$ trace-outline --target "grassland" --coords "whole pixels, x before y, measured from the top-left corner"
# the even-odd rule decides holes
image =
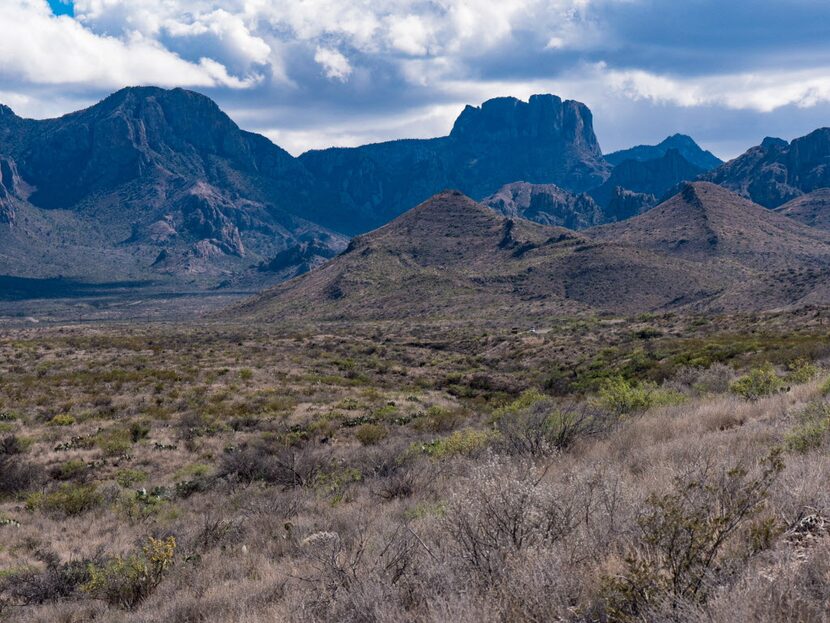
[[[0,620],[53,622],[272,621],[825,621],[830,603],[830,490],[828,372],[830,343],[825,312],[817,310],[739,317],[654,316],[557,318],[532,325],[469,322],[422,324],[401,322],[278,326],[221,324],[64,325],[9,329],[0,332]]]

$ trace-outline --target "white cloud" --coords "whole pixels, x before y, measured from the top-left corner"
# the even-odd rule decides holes
[[[696,77],[675,78],[640,70],[610,70],[602,63],[597,68],[598,76],[606,79],[614,90],[632,99],[645,99],[661,103],[670,103],[685,107],[702,106],[719,106],[739,110],[754,110],[760,112],[771,112],[785,106],[811,107],[819,103],[830,102],[830,68],[809,68],[796,71],[779,71],[772,69],[764,71]]]
[[[5,0],[0,6],[0,77],[40,85],[82,85],[112,88],[137,84],[154,84],[162,86],[222,86],[232,88],[244,88],[254,83],[251,79],[234,77],[219,63],[205,57],[190,63],[161,46],[158,42],[136,33],[124,39],[92,33],[70,17],[54,17],[44,0]]]
[[[323,68],[325,75],[329,78],[341,81],[346,81],[352,72],[352,68],[347,58],[337,50],[328,48],[318,47],[315,53],[314,60]]]

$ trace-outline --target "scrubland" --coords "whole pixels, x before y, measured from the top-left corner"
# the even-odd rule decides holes
[[[294,327],[221,325],[67,326],[5,330],[0,343],[0,620],[32,622],[497,621],[824,621],[830,619],[830,344],[821,313],[743,318],[644,317],[559,319],[533,326],[360,324]]]

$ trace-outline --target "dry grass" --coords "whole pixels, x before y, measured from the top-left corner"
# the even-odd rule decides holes
[[[830,517],[830,459],[825,445],[783,452],[780,471],[763,462],[799,424],[806,406],[825,402],[822,377],[754,402],[710,389],[727,387],[734,372],[721,366],[705,374],[681,371],[667,384],[684,402],[617,416],[602,412],[589,389],[562,399],[516,399],[522,389],[543,387],[537,372],[539,358],[556,352],[565,360],[582,354],[559,350],[570,328],[533,336],[496,327],[427,330],[368,326],[350,332],[221,327],[202,329],[157,326],[134,330],[61,328],[6,333],[1,339],[0,437],[17,436],[22,451],[7,456],[42,469],[40,480],[0,501],[0,531],[0,616],[23,622],[310,621],[716,621],[825,621],[830,603],[830,574],[827,565]],[[130,611],[108,605],[84,590],[83,568],[136,554],[149,537],[177,539],[174,563],[156,589]],[[708,553],[710,529],[725,517],[736,519],[708,560],[674,568],[662,533],[679,523],[691,527]],[[34,505],[32,494],[95,486],[97,504],[75,515]],[[577,435],[561,446],[546,427],[585,402]],[[612,344],[623,345],[641,320],[605,324],[593,355]],[[518,432],[503,419],[520,424],[538,452],[503,439]],[[684,321],[649,319],[667,335]],[[72,415],[76,424],[58,427],[49,423],[58,415]],[[675,342],[666,339],[662,361],[673,356]],[[739,514],[733,508],[742,495],[749,501]],[[499,357],[480,356],[484,344]]]

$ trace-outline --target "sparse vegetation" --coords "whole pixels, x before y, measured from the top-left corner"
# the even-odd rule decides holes
[[[497,326],[409,326],[400,333],[391,325],[266,330],[261,327],[38,328],[0,333],[0,412],[8,428],[0,440],[0,615],[28,623],[60,620],[127,623],[265,621],[509,621],[726,623],[735,620],[819,620],[826,607],[830,501],[824,484],[830,478],[828,388],[823,371],[829,351],[809,318],[798,325],[812,336],[791,331],[792,319],[765,318],[754,334],[730,319],[652,315],[645,319],[563,319],[547,334]]]

